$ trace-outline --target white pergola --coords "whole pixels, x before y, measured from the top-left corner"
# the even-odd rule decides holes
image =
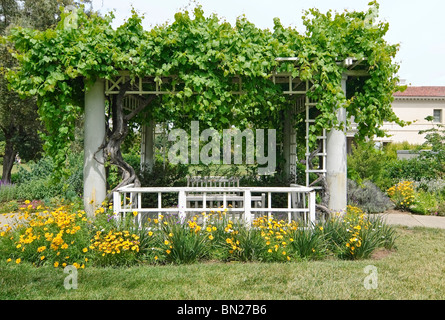
[[[296,113],[305,112],[306,130],[306,187],[311,184],[310,176],[312,172],[324,175],[330,192],[329,209],[335,211],[342,211],[346,209],[347,201],[347,153],[346,122],[347,116],[344,108],[340,107],[337,112],[337,117],[340,123],[344,123],[344,130],[335,130],[325,131],[318,137],[322,147],[315,155],[320,158],[319,168],[310,168],[308,159],[311,154],[308,138],[309,127],[315,120],[310,118],[310,109],[316,106],[317,102],[310,100],[306,93],[312,90],[313,83],[296,78],[289,73],[273,72],[269,79],[283,88],[283,94],[295,96],[295,106],[286,112],[284,127],[283,153],[286,163],[285,172],[290,177],[296,177],[296,140],[295,124],[293,120]],[[84,202],[87,213],[92,214],[97,206],[106,198],[106,177],[103,154],[97,152],[105,137],[105,108],[106,96],[118,94],[121,86],[129,79],[129,72],[121,71],[118,76],[107,80],[99,79],[85,95],[84,160]],[[175,94],[177,90],[172,83],[177,83],[174,76],[162,77],[162,85],[152,76],[137,77],[130,90],[126,91],[125,106],[129,109],[135,109],[139,100],[134,97],[140,95],[156,95]],[[152,120],[149,125],[142,127],[141,163],[151,168],[154,160],[154,134],[155,124]],[[346,95],[346,82],[349,76],[366,76],[367,72],[357,68],[364,59],[358,60],[350,58],[340,62],[347,70],[343,75],[341,85]],[[233,94],[243,94],[241,77],[233,77]],[[295,61],[297,58],[277,58],[276,61]]]

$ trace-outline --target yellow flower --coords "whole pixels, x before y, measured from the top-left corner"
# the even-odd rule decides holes
[[[85,253],[89,250],[87,248],[83,248],[82,252],[83,251]]]
[[[138,215],[138,212],[137,211],[133,211],[133,215],[136,216]]]
[[[12,261],[12,260],[13,259],[9,258],[6,260],[8,263]]]
[[[19,264],[21,262],[21,258],[17,258],[19,259],[16,259],[16,264]]]
[[[45,256],[42,256],[41,255],[40,260],[44,260],[45,258]]]
[[[148,234],[150,236],[154,235],[153,234],[153,232],[149,231]]]
[[[54,262],[54,266],[56,269],[59,265],[59,262],[55,261],[57,262]]]
[[[168,245],[169,243],[168,239],[167,241],[166,239],[164,242],[165,245]]]
[[[170,254],[171,252],[168,248],[166,251],[167,254]]]
[[[215,238],[211,235],[209,235],[209,239],[212,240]]]

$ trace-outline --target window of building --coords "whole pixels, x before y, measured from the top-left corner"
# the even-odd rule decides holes
[[[433,121],[436,123],[442,123],[442,110],[440,109],[435,109],[433,112],[433,119],[434,117]]]

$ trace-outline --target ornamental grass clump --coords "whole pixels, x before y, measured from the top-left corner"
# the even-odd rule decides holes
[[[188,264],[200,261],[208,257],[211,242],[213,238],[212,233],[212,225],[205,228],[197,223],[198,217],[194,216],[191,220],[181,223],[179,219],[171,218],[162,220],[160,224],[160,231],[162,235],[162,242],[160,247],[164,254],[164,261],[179,264]]]

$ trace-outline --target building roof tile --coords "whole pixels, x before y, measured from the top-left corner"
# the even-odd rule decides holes
[[[394,93],[395,98],[396,97],[445,97],[445,86],[408,86],[404,92],[398,92]]]

